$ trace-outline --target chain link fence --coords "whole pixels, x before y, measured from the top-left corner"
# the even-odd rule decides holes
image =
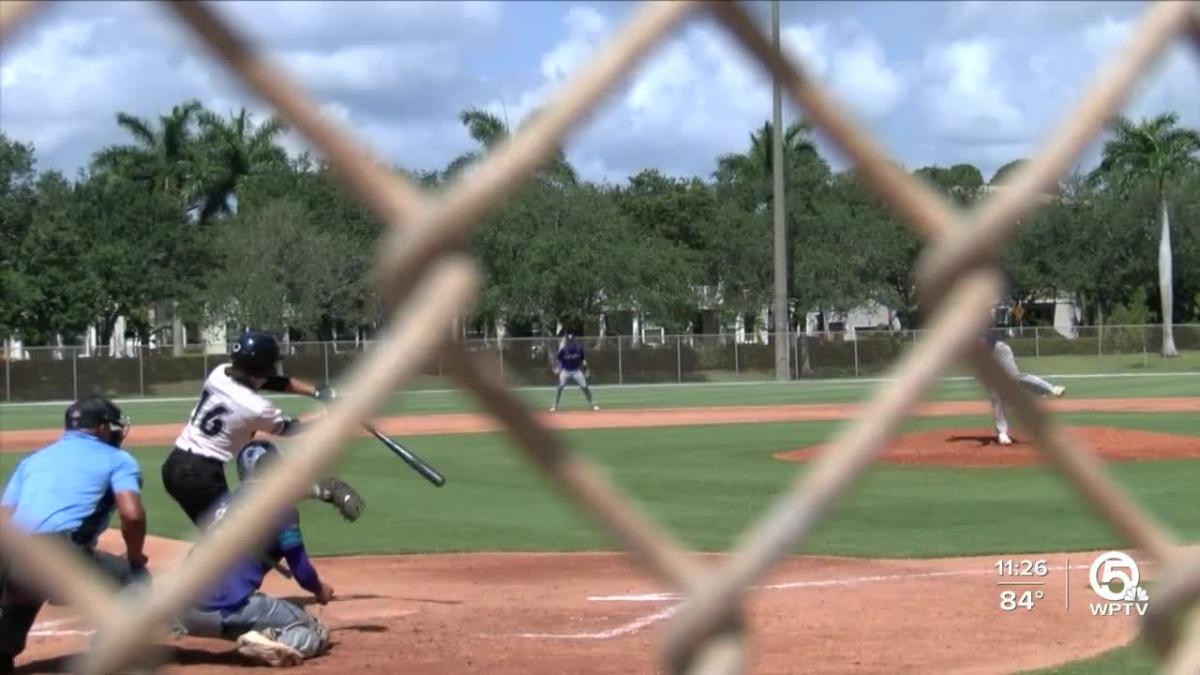
[[[115,354],[109,348],[59,347],[31,347],[11,351],[3,361],[3,383],[0,399],[7,402],[61,401],[92,394],[121,398],[195,396],[211,369],[226,361],[229,344],[222,351],[193,346],[177,357],[168,349],[126,348]],[[733,334],[719,335],[669,335],[647,342],[627,336],[579,337],[586,350],[590,383],[597,386],[775,381],[774,346],[769,342],[738,342]],[[1117,374],[1192,368],[1190,352],[1200,353],[1200,325],[1175,325],[1173,334],[1183,360],[1164,359],[1159,355],[1162,327],[1153,325],[1006,328],[995,331],[1031,371],[1055,375],[1078,374]],[[789,379],[875,378],[884,374],[925,336],[925,331],[858,330],[851,332],[823,332],[786,336],[792,352]],[[462,350],[486,357],[504,383],[514,387],[553,386],[552,365],[560,338],[461,339]],[[372,341],[350,342],[295,342],[285,345],[285,370],[291,375],[317,383],[338,380],[355,360],[377,345]],[[439,354],[434,356],[409,386],[409,390],[438,390],[456,386]]]
[[[957,211],[927,186],[900,170],[807,73],[773,46],[741,4],[682,2],[644,3],[621,30],[557,93],[537,119],[488,155],[478,168],[435,197],[370,160],[364,146],[320,115],[318,105],[204,2],[163,3],[243,84],[264,98],[330,162],[346,186],[392,228],[380,243],[375,279],[393,316],[377,345],[332,374],[345,394],[309,432],[295,439],[257,492],[230,510],[226,526],[201,535],[183,565],[158,578],[148,592],[117,595],[64,548],[18,531],[0,517],[0,546],[13,572],[78,609],[101,629],[76,670],[96,674],[159,663],[153,645],[167,624],[256,541],[284,505],[301,497],[310,481],[330,466],[347,440],[391,390],[408,387],[437,357],[458,385],[471,392],[505,425],[532,464],[665,585],[686,595],[687,600],[671,621],[661,657],[667,671],[679,673],[734,673],[747,664],[743,594],[783,556],[802,544],[870,465],[925,393],[950,366],[962,361],[999,393],[1064,480],[1132,546],[1160,564],[1161,576],[1143,630],[1173,673],[1200,673],[1200,624],[1179,621],[1200,595],[1200,558],[1190,553],[1110,479],[1101,461],[1074,441],[996,363],[977,341],[1004,283],[995,266],[998,253],[1011,240],[1020,218],[1037,207],[1036,192],[1060,178],[1173,39],[1187,33],[1200,47],[1200,19],[1194,3],[1167,2],[1150,6],[1123,47],[1086,89],[1081,102],[1046,141],[1041,152],[1012,178],[1011,187],[968,212]],[[451,321],[475,299],[480,278],[475,263],[460,253],[462,243],[484,216],[528,177],[614,86],[685,20],[700,13],[716,20],[755,58],[853,162],[862,176],[929,245],[918,265],[918,290],[931,315],[929,330],[888,368],[889,380],[760,520],[750,526],[727,561],[709,564],[694,556],[590,463],[567,448],[562,436],[542,426],[505,385],[493,360],[449,338]],[[41,6],[40,2],[0,2],[0,38],[9,34]],[[633,358],[618,373],[659,372],[661,363]],[[68,364],[45,361],[46,368],[78,368],[78,358]],[[682,354],[677,352],[676,374],[682,379]]]

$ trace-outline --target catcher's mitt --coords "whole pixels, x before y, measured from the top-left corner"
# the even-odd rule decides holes
[[[353,522],[357,520],[365,507],[365,502],[355,489],[348,484],[336,478],[327,478],[318,484],[321,491],[320,500],[332,504],[346,520]]]

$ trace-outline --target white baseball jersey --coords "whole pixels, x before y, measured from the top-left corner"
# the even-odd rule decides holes
[[[287,430],[290,422],[275,405],[252,389],[232,379],[226,372],[228,364],[223,364],[212,371],[205,382],[201,398],[174,444],[180,449],[225,462],[252,440],[256,431],[279,435]]]

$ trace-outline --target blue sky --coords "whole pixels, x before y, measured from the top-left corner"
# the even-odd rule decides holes
[[[784,2],[782,8],[784,48],[828,86],[843,105],[906,167],[967,162],[980,166],[986,177],[1007,160],[1028,155],[1064,116],[1146,7],[1143,3],[1007,3],[977,2]],[[325,111],[353,131],[384,161],[409,168],[438,169],[473,146],[455,116],[466,106],[480,106],[506,115],[514,125],[555,91],[637,8],[627,2],[317,3],[221,2],[216,8],[239,25],[325,105]],[[73,173],[96,148],[125,140],[114,119],[118,109],[150,117],[191,96],[222,113],[244,105],[262,114],[268,109],[241,89],[157,4],[58,2],[0,50],[0,129],[10,136],[37,144],[40,166]],[[770,116],[771,89],[765,76],[712,21],[701,16],[672,36],[567,142],[568,159],[589,179],[617,182],[648,166],[677,175],[709,175],[719,154],[742,150],[752,129]],[[1200,58],[1181,43],[1172,49],[1125,110],[1136,117],[1174,108],[1188,125],[1200,127]],[[770,5],[757,1],[750,8],[766,24]],[[1095,162],[1096,146],[1081,159],[1085,166]],[[823,143],[836,167],[846,163]],[[289,137],[288,148],[299,151],[303,141]]]

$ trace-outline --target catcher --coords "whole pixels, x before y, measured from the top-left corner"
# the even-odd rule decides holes
[[[280,527],[263,546],[260,554],[243,557],[176,622],[177,633],[200,637],[219,638],[237,641],[239,653],[274,666],[293,666],[324,652],[329,647],[329,629],[317,619],[292,602],[266,595],[259,590],[267,573],[283,558],[300,586],[314,595],[319,604],[327,604],[334,596],[333,588],[321,580],[306,553],[299,525],[299,513],[291,506],[282,517]],[[241,448],[236,461],[241,486],[235,494],[219,496],[211,515],[204,522],[205,527],[217,527],[235,499],[244,499],[246,493],[254,488],[256,475],[278,457],[280,451],[267,441],[254,441]]]
[[[556,412],[559,406],[563,389],[567,386],[568,382],[572,380],[580,387],[593,410],[599,410],[599,406],[594,403],[587,379],[584,374],[583,369],[587,367],[584,348],[576,341],[574,332],[567,332],[565,341],[557,352],[554,362],[554,372],[559,376],[554,405],[550,408],[550,412]]]
[[[220,497],[228,493],[224,464],[258,432],[289,437],[299,432],[302,421],[286,416],[259,392],[264,391],[295,393],[330,402],[336,395],[329,387],[317,388],[306,382],[279,374],[281,357],[278,343],[269,333],[247,332],[241,336],[232,349],[231,364],[223,364],[214,369],[205,381],[201,396],[162,467],[162,479],[167,492],[181,506],[193,523],[198,524]],[[365,505],[362,498],[351,486],[336,478],[327,478],[312,486],[311,498],[330,503],[349,521],[356,521]]]
[[[1058,398],[1065,394],[1065,387],[1057,386],[1037,376],[1020,372],[1011,347],[990,331],[982,338],[995,358],[1004,370],[1021,384],[1039,395],[1048,395]],[[990,395],[997,438],[1000,445],[1011,445],[1013,441],[1009,435],[1009,426],[1003,401],[998,393],[993,391]]]

